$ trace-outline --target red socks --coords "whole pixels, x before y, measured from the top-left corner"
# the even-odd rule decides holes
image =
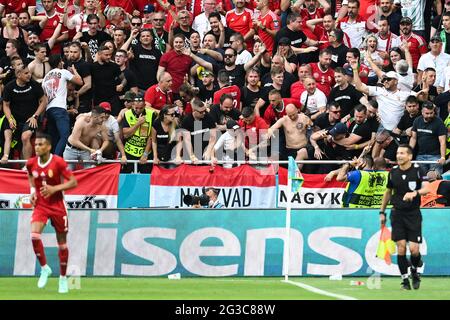
[[[37,258],[38,259],[41,266],[45,266],[47,263],[43,245],[41,238],[41,235],[37,233],[33,233],[32,232],[31,237],[33,248]]]
[[[60,275],[62,276],[66,276],[67,264],[68,262],[69,252],[68,248],[66,244],[60,244],[59,247],[58,254],[60,262]]]

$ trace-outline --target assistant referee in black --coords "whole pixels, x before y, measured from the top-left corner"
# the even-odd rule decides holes
[[[402,279],[401,288],[405,290],[411,290],[411,286],[408,277],[408,269],[409,263],[406,257],[406,245],[408,241],[411,254],[411,273],[413,288],[418,290],[420,286],[420,276],[416,269],[422,265],[419,244],[422,243],[422,217],[420,209],[421,200],[420,196],[428,193],[427,184],[422,187],[422,181],[418,165],[413,165],[411,161],[413,157],[413,150],[408,144],[403,144],[398,147],[396,155],[397,165],[390,171],[386,191],[384,195],[380,211],[380,221],[383,226],[386,222],[386,215],[385,211],[387,204],[391,201],[392,206],[390,218],[392,229],[392,240],[396,242],[398,255],[397,257],[398,265]]]

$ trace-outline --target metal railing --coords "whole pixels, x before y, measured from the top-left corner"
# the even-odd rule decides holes
[[[251,160],[245,161],[241,160],[235,161],[225,161],[219,160],[214,162],[213,164],[211,160],[198,160],[200,161],[183,160],[181,163],[174,161],[158,162],[161,164],[189,164],[198,165],[203,164],[212,165],[216,164],[220,165],[225,164],[238,164],[261,165],[288,164],[288,160]],[[343,164],[353,162],[350,160],[297,160],[296,163],[299,164]],[[105,163],[121,163],[121,160],[109,160],[105,159],[100,162],[93,160],[80,161],[78,160],[64,160],[68,163],[73,164],[93,164],[97,165]],[[132,163],[134,167],[133,173],[138,173],[139,160],[127,160],[127,164]],[[12,163],[25,164],[28,160],[8,160],[7,164]],[[422,164],[435,164],[437,161],[412,161],[413,163]],[[155,160],[149,160],[144,164],[153,164]]]

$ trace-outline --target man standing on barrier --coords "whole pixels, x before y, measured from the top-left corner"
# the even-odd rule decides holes
[[[380,210],[380,221],[381,225],[385,225],[386,221],[386,215],[385,210],[389,202],[393,205],[390,217],[392,228],[392,240],[396,242],[398,255],[398,265],[402,279],[401,288],[404,290],[411,290],[411,286],[408,277],[408,261],[406,255],[406,243],[409,242],[409,247],[411,254],[411,269],[412,285],[415,290],[419,289],[421,280],[417,269],[423,265],[419,249],[419,246],[422,241],[422,217],[420,209],[421,196],[428,194],[428,183],[421,187],[422,182],[419,170],[419,166],[411,163],[413,156],[413,150],[408,144],[401,144],[398,149],[396,156],[398,165],[393,168],[388,177],[387,188],[385,192]]]

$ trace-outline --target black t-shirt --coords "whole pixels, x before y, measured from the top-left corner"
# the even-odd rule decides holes
[[[378,129],[380,124],[377,119],[377,117],[370,117],[372,118],[367,118],[367,121],[370,127],[371,132],[377,132]]]
[[[161,56],[161,52],[157,49],[153,48],[149,50],[142,47],[142,45],[132,46],[134,57],[130,62],[130,70],[136,75],[137,79],[137,86],[143,90],[147,90],[151,86],[157,83],[156,76],[158,69],[159,63]]]
[[[387,187],[392,190],[391,202],[394,210],[400,210],[404,214],[416,214],[420,207],[420,196],[416,196],[413,200],[409,202],[403,201],[404,195],[408,192],[412,192],[420,189],[422,184],[421,177],[418,164],[413,164],[410,168],[406,170],[402,170],[396,165],[389,173]]]
[[[132,87],[136,87],[137,85],[137,80],[138,82],[136,75],[128,68],[127,68],[123,70],[124,75],[127,81],[127,83],[125,87],[122,92],[118,93],[121,95],[125,94],[125,92],[129,91]]]
[[[440,145],[438,137],[443,135],[446,136],[447,134],[447,130],[441,118],[436,117],[430,122],[425,122],[422,115],[414,120],[412,131],[417,132],[417,147],[418,155],[440,155]]]
[[[361,137],[361,139],[355,143],[357,144],[361,144],[365,142],[370,140],[372,134],[371,127],[367,120],[362,123],[363,124],[358,124],[354,121],[350,124],[349,131],[350,134],[354,134]],[[359,156],[362,152],[361,148],[356,150],[348,150],[348,151],[351,155],[352,156]]]
[[[94,99],[94,103],[97,104],[103,101],[109,101],[112,97],[120,95],[116,91],[116,87],[120,82],[119,77],[122,73],[118,65],[114,63],[110,62],[105,63],[101,65],[99,62],[95,62],[92,66],[92,83]]]
[[[203,158],[203,153],[208,145],[210,137],[210,130],[216,128],[215,123],[210,115],[207,113],[202,120],[195,120],[192,114],[187,115],[183,120],[181,124],[181,128],[186,130],[190,132],[191,138],[192,149],[198,160]],[[201,140],[201,146],[198,144]]]
[[[349,84],[346,89],[340,90],[339,86],[333,87],[330,94],[328,101],[334,101],[338,102],[341,108],[341,117],[345,117],[347,115],[351,113],[355,106],[361,103],[359,101],[364,95],[356,89],[353,85]]]
[[[277,51],[278,47],[278,43],[281,38],[286,37],[290,39],[291,41],[291,46],[295,47],[296,48],[301,48],[304,43],[307,39],[307,36],[301,30],[296,32],[291,30],[287,27],[284,27],[279,30],[276,34],[275,38],[274,43],[273,53],[275,54]]]
[[[232,85],[236,85],[239,87],[241,87],[245,85],[245,80],[246,72],[243,65],[236,65],[236,67],[232,70],[227,70],[225,69],[229,77],[231,84]]]
[[[436,15],[432,21],[431,26],[435,28],[436,30],[436,34],[439,35],[439,33],[442,29],[442,15]]]
[[[447,206],[450,204],[450,181],[441,181],[437,190],[437,194],[445,196],[445,198],[448,200],[445,202]]]
[[[405,113],[401,118],[397,126],[397,128],[401,130],[402,131],[404,131],[409,128],[412,127],[415,119],[420,116],[420,112],[418,113],[413,117],[411,117],[409,113],[405,111]]]
[[[198,96],[201,100],[210,105],[212,105],[213,101],[214,93],[219,90],[219,86],[215,83],[213,85],[213,89],[211,90],[209,90],[202,84],[199,85],[199,92]]]
[[[91,64],[87,62],[82,59],[78,60],[80,61],[73,62],[69,62],[67,67],[74,66],[82,79],[90,75],[91,75]],[[89,90],[79,97],[81,103],[82,102],[86,102],[92,100],[92,91],[90,88]],[[83,86],[77,86],[77,90],[78,90]]]
[[[230,112],[226,113],[220,109],[220,104],[216,104],[211,107],[209,114],[216,125],[224,125],[229,120],[239,120],[240,114],[240,113],[237,109],[233,108]]]
[[[265,102],[264,106],[260,108],[259,112],[262,118],[265,112],[265,111],[270,104],[269,99],[269,92],[274,89],[275,89],[273,85],[271,84],[266,84],[261,89],[261,94],[260,98],[264,100]],[[281,89],[281,94],[282,98],[290,98],[290,92],[285,90],[285,85],[284,87],[285,82],[283,82],[283,85]]]
[[[330,45],[327,49],[329,49],[332,53],[331,60],[331,64],[330,66],[333,70],[337,67],[343,67],[343,66],[346,62],[346,55],[349,49],[343,44],[340,45],[340,46],[336,48]]]
[[[297,80],[294,75],[290,73],[285,71],[283,75],[284,75],[284,78],[283,83],[281,89],[281,93],[283,98],[290,98],[290,89],[293,83],[297,81]],[[261,83],[265,86],[272,83],[272,79],[270,73],[270,72],[262,76]]]
[[[241,88],[241,97],[242,109],[245,107],[249,107],[254,108],[257,102],[262,96],[262,92],[263,91],[259,90],[256,92],[254,92],[250,90],[245,86]]]
[[[160,118],[159,118],[154,121],[152,126],[156,133],[157,151],[159,160],[163,161],[167,161],[172,160],[171,154],[173,149],[176,144],[176,141],[171,141],[169,132],[166,132],[162,126]]]
[[[111,36],[105,32],[103,31],[99,31],[94,35],[90,35],[87,31],[82,33],[82,37],[78,40],[81,42],[86,42],[88,45],[91,56],[92,56],[93,59],[98,51],[99,47],[103,42],[108,40],[112,40]]]
[[[43,90],[40,84],[32,80],[26,84],[22,87],[18,85],[16,81],[12,81],[5,86],[3,94],[3,100],[10,103],[11,112],[15,119],[19,123],[25,123],[27,119],[34,115],[39,105],[39,100],[44,94]]]
[[[437,89],[435,86],[431,86],[429,87],[428,96],[428,100],[434,103],[435,103],[435,99],[438,95]],[[422,90],[418,84],[417,86],[413,88],[414,93],[415,92],[419,92]],[[421,106],[423,102],[420,102],[420,106]]]
[[[385,152],[384,151],[383,157],[390,160],[390,161],[397,162],[396,155],[398,147],[401,143],[400,144],[400,139],[397,137],[393,137],[392,141],[390,142],[388,146],[384,148]]]
[[[397,35],[400,35],[400,21],[402,17],[402,15],[401,10],[399,10],[392,12],[388,17],[387,15],[387,19],[389,23],[390,29],[391,32]]]
[[[9,57],[7,56],[0,58],[0,69],[1,67],[3,69],[2,73],[9,73],[7,74],[13,73],[13,71],[11,65],[11,61]],[[6,82],[8,81],[4,81],[4,84],[8,83]]]
[[[336,123],[331,124],[329,120],[329,116],[328,112],[327,112],[320,114],[314,121],[314,126],[318,127],[321,130],[325,129],[328,130],[332,128]]]
[[[235,33],[233,30],[227,27],[224,28],[225,34],[224,44],[222,48],[227,49],[225,48],[231,47],[230,37]],[[214,35],[215,38],[217,43],[218,43],[220,38],[220,34],[218,35],[214,34],[212,30],[209,30],[205,35],[211,34]]]

